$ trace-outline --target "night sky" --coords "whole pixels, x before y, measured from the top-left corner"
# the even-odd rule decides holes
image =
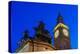
[[[56,19],[57,19],[59,13],[60,13],[64,20],[64,22],[69,28],[70,34],[71,48],[78,48],[78,15],[77,10],[78,12],[78,6],[76,5],[72,5],[58,4],[54,4],[40,3],[25,2],[20,2],[14,1],[16,2],[12,2],[8,3],[10,4],[10,13],[11,11],[10,16],[9,20],[10,18],[11,20],[11,24],[10,22],[11,26],[11,36],[8,37],[11,37],[11,50],[10,48],[11,52],[15,52],[16,48],[18,48],[18,45],[17,44],[23,36],[23,32],[26,30],[30,31],[29,32],[29,34],[32,38],[34,36],[35,32],[33,28],[37,26],[39,22],[39,21],[43,21],[45,24],[45,29],[49,30],[50,33],[53,39],[53,30],[56,25],[57,21]],[[54,45],[54,41],[52,41],[53,43]]]

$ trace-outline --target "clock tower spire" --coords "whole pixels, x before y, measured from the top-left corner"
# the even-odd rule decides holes
[[[70,41],[69,32],[69,28],[65,25],[63,21],[63,17],[59,14],[57,20],[57,24],[55,28],[54,29],[54,45],[58,51],[59,48],[60,50],[63,49],[70,49]]]
[[[63,19],[61,15],[60,16],[60,12],[57,19],[57,23],[63,23]]]

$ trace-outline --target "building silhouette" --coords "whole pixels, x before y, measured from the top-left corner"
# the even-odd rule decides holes
[[[24,36],[19,43],[18,42],[19,48],[15,51],[18,52],[31,52],[42,51],[46,51],[59,50],[70,49],[70,39],[69,35],[70,37],[69,33],[69,29],[65,24],[62,16],[59,14],[57,18],[57,23],[53,31],[54,35],[53,33],[54,41],[54,45],[52,45],[52,40],[51,42],[52,39],[48,30],[46,29],[45,28],[45,24],[41,21],[40,21],[38,26],[34,28],[35,32],[35,36],[34,37],[30,37],[28,34],[28,33],[27,29],[24,33]]]

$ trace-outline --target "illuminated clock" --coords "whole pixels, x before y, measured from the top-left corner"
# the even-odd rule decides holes
[[[56,39],[59,35],[59,30],[56,30],[54,35]]]
[[[64,29],[63,30],[63,34],[68,37],[69,35],[68,30]]]

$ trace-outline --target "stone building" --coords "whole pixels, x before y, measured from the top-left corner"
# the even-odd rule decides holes
[[[65,24],[63,21],[63,19],[61,15],[59,14],[57,19],[57,23],[53,31],[54,35],[53,34],[54,40],[54,45],[52,45],[52,40],[51,42],[52,39],[48,30],[45,29],[45,24],[42,22],[39,23],[38,27],[36,27],[34,28],[35,32],[35,34],[34,38],[29,37],[27,32],[24,33],[24,37],[23,38],[19,44],[21,46],[15,51],[18,52],[30,52],[43,51],[48,51],[57,50],[70,49],[70,39],[69,35],[70,37],[69,33],[69,29]]]
[[[58,51],[59,50],[70,49],[70,35],[68,26],[66,26],[61,15],[59,14],[58,18],[57,19],[57,23],[55,28],[54,29],[54,45]]]

